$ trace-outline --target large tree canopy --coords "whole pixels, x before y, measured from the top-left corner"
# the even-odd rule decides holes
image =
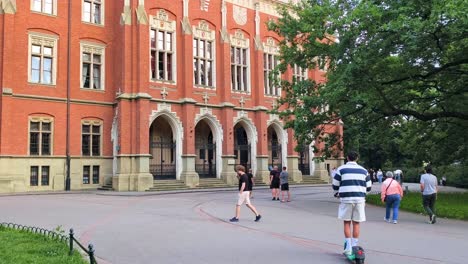
[[[308,0],[294,6],[287,6],[280,10],[281,18],[269,24],[270,28],[285,39],[281,44],[281,63],[279,69],[284,72],[289,64],[311,69],[320,68],[326,70],[327,83],[318,83],[311,81],[281,81],[287,95],[279,101],[285,110],[277,112],[286,121],[286,126],[294,129],[299,141],[308,143],[312,140],[336,139],[336,137],[323,137],[323,125],[341,118],[345,127],[345,147],[374,152],[381,148],[387,152],[392,151],[411,158],[414,162],[429,161],[438,163],[465,162],[468,154],[466,143],[468,131],[468,12],[468,0]],[[330,141],[324,146],[332,146]]]

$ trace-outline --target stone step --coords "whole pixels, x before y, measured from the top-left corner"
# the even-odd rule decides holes
[[[97,188],[99,190],[108,191],[112,191],[114,190],[112,186],[112,184],[106,184],[102,186]]]
[[[180,190],[184,190],[189,189],[189,187],[185,185],[185,183],[181,180],[154,180],[153,185],[154,186],[147,190],[148,191],[163,191]]]
[[[222,179],[212,178],[201,178],[199,181],[199,185],[196,187],[200,189],[213,188],[225,188],[234,187],[225,183]]]

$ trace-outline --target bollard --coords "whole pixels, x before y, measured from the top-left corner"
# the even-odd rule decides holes
[[[409,190],[408,186],[405,186],[404,194],[405,193],[406,195],[409,191]]]
[[[70,229],[69,238],[69,246],[70,248],[69,255],[72,255],[73,251],[73,246],[74,232],[72,228]]]
[[[96,264],[94,256],[94,248],[92,244],[89,244],[88,247],[90,262],[90,264]]]

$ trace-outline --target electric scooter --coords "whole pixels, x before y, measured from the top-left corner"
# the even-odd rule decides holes
[[[356,246],[352,247],[352,253],[348,255],[347,254],[343,254],[347,259],[353,263],[358,264],[364,264],[365,258],[365,252],[363,248],[359,246]],[[334,194],[334,197],[339,198],[339,194],[338,192]]]

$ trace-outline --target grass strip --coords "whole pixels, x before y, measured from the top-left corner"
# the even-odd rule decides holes
[[[437,200],[435,205],[437,217],[444,217],[454,219],[464,220],[468,220],[468,192],[454,193],[438,193]],[[422,204],[422,196],[420,192],[410,192],[405,194],[401,202],[400,209],[406,211],[426,214]],[[385,207],[385,204],[381,203],[380,194],[371,194],[366,197],[367,203]]]
[[[68,256],[69,250],[66,242],[52,239],[39,234],[35,234],[30,232],[2,227],[0,225],[0,264],[6,263],[25,264],[35,263],[36,264],[83,264],[88,263],[75,249],[72,256]]]

